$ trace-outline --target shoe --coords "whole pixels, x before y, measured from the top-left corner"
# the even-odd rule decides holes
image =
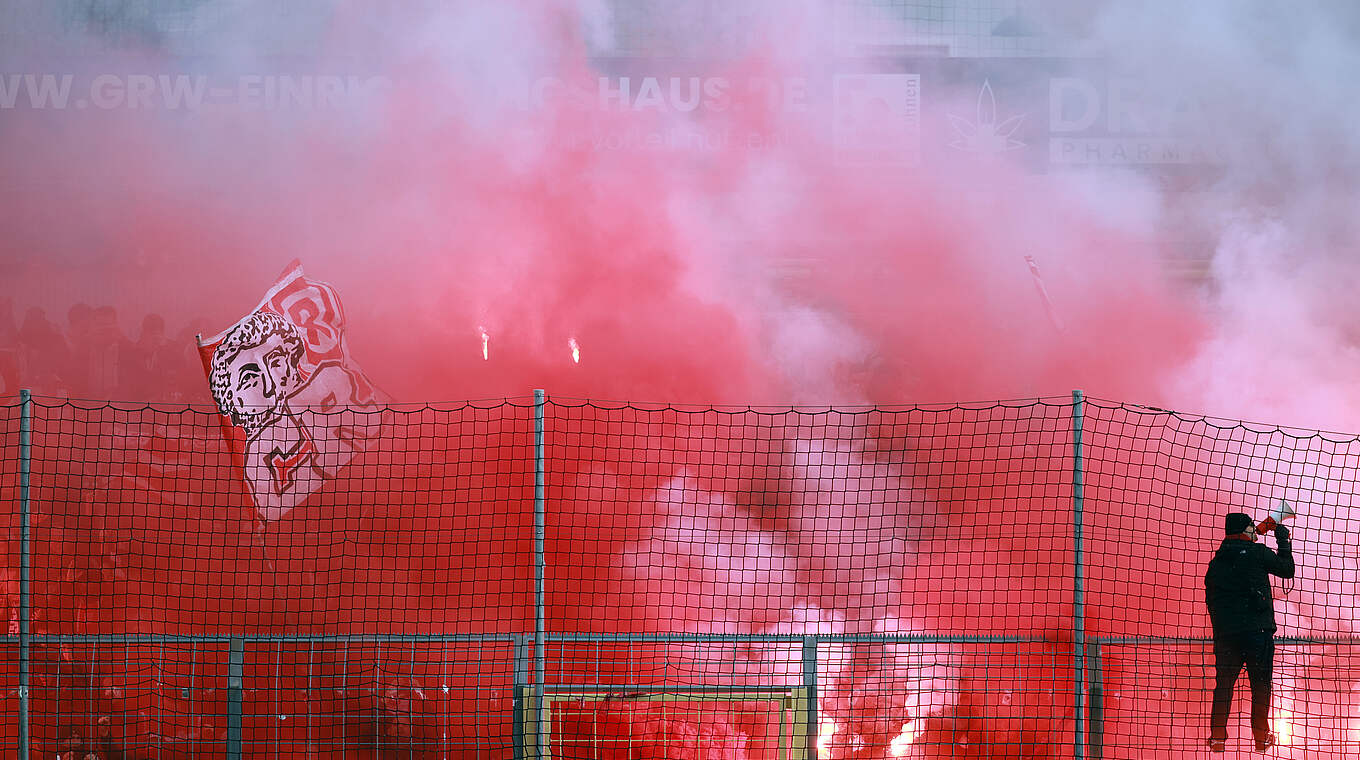
[[[1226,751],[1226,740],[1218,739],[1209,739],[1207,742],[1209,748],[1211,752],[1222,753]]]
[[[1263,753],[1276,744],[1276,737],[1273,733],[1269,733],[1264,737],[1256,740],[1256,750]]]

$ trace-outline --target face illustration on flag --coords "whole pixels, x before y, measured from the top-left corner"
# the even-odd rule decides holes
[[[294,261],[254,311],[214,338],[200,344],[200,353],[225,436],[261,516],[267,520],[276,519],[303,502],[359,453],[371,447],[381,433],[380,406],[386,400],[349,358],[344,333],[344,315],[338,296],[329,285],[304,278],[301,266]]]

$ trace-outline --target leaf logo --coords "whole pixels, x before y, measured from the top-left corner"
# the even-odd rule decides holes
[[[1027,144],[1013,137],[1028,114],[1018,114],[998,123],[995,96],[988,80],[984,80],[977,99],[975,119],[971,121],[953,114],[947,115],[956,137],[949,143],[950,147],[967,152],[986,155],[996,155],[1023,147]]]

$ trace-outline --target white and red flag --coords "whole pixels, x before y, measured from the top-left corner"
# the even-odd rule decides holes
[[[387,400],[348,356],[343,308],[335,291],[329,284],[307,279],[296,260],[289,265],[255,310],[215,337],[199,343],[200,355],[219,414],[222,430],[261,517],[273,521],[304,501],[359,453],[372,447],[381,433],[381,408]]]

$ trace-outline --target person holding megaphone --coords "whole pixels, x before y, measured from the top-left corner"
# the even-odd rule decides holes
[[[1212,624],[1216,681],[1213,693],[1209,747],[1214,753],[1226,750],[1228,714],[1234,686],[1242,669],[1246,668],[1251,691],[1251,726],[1257,750],[1263,752],[1276,743],[1269,721],[1273,668],[1275,621],[1269,574],[1284,579],[1294,578],[1295,568],[1289,531],[1281,522],[1295,514],[1289,503],[1282,500],[1270,516],[1256,526],[1246,513],[1229,513],[1225,520],[1225,537],[1209,565],[1205,577],[1206,604]],[[1279,554],[1256,542],[1258,534],[1272,530],[1275,535]]]

